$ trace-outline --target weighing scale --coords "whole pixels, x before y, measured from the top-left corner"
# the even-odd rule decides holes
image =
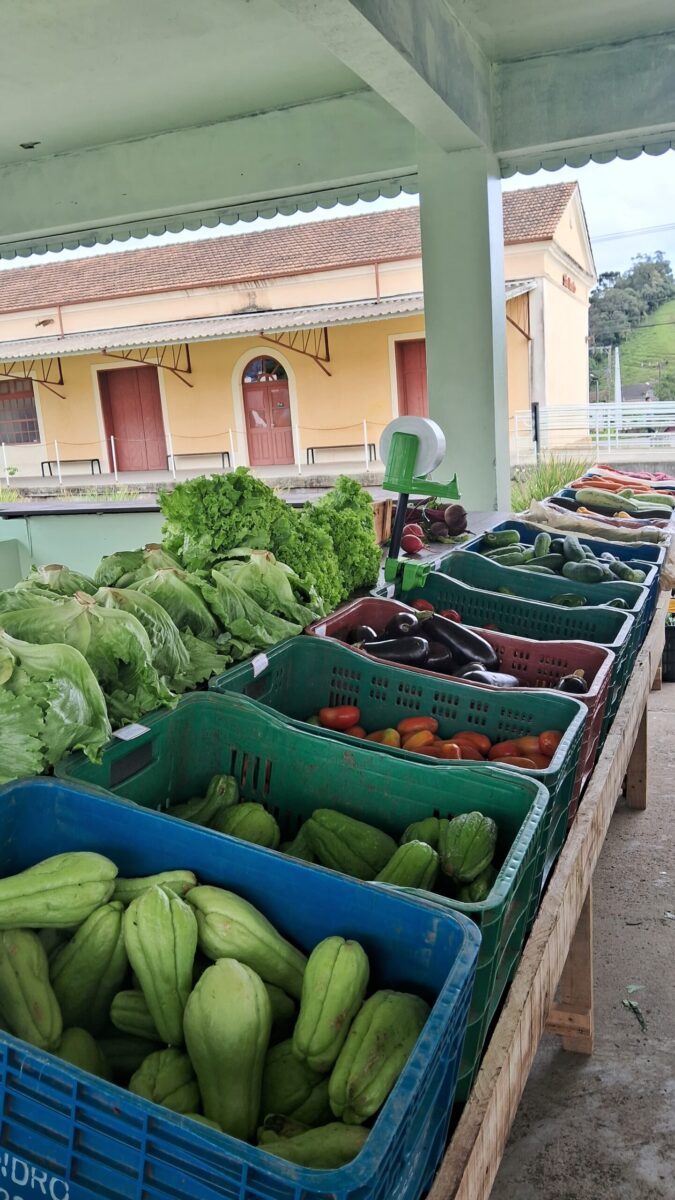
[[[385,580],[391,584],[400,578],[405,589],[422,585],[431,567],[427,564],[413,563],[399,558],[410,493],[418,493],[445,500],[457,500],[461,498],[456,475],[447,483],[439,483],[426,477],[442,463],[446,450],[445,434],[437,423],[428,418],[405,416],[395,419],[386,426],[380,441],[380,459],[386,465],[382,487],[399,494],[393,526],[388,557],[385,562]]]

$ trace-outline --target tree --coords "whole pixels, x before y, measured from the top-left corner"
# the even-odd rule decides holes
[[[637,327],[643,319],[675,294],[675,281],[671,265],[660,250],[652,255],[638,255],[633,259],[631,267],[623,272],[610,271],[601,273],[596,287],[590,297],[589,330],[592,344],[599,346],[619,345],[631,330]]]

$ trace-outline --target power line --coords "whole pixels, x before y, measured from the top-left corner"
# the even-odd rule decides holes
[[[596,235],[591,238],[592,243],[622,239],[639,235],[664,232],[675,230],[675,222],[671,222],[658,225],[640,227],[628,230],[614,232]]]

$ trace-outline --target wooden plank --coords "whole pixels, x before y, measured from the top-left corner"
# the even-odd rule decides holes
[[[660,597],[648,635],[639,655],[619,709],[552,877],[468,1102],[429,1193],[429,1200],[488,1200],[510,1130],[566,960],[632,752],[653,679],[663,651],[668,594]]]
[[[592,884],[590,885],[560,980],[557,1002],[552,1007],[546,1023],[546,1031],[561,1035],[564,1050],[591,1055],[593,1049],[594,1027],[593,992],[593,936],[592,913]]]
[[[629,807],[641,810],[645,810],[647,803],[648,763],[648,712],[646,707],[642,715],[631,757],[629,761],[626,778],[626,796]]]

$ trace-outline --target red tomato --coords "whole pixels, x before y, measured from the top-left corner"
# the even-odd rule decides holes
[[[396,747],[400,747],[401,741],[398,731],[392,728],[380,730],[367,735],[367,740],[377,743]]]
[[[441,752],[441,748],[438,744],[434,743],[433,744],[419,747],[414,752],[417,754],[438,759],[444,757]]]
[[[475,745],[457,738],[455,740],[456,744],[460,749],[460,757],[465,760],[476,761],[485,761],[485,757],[480,752]]]
[[[439,615],[453,621],[457,622],[461,622],[461,618],[457,610],[451,609],[447,609],[442,611],[441,611]]]
[[[435,611],[434,606],[430,602],[423,599],[417,599],[412,602],[412,607],[419,611],[428,611],[433,612]]]
[[[453,740],[462,741],[474,745],[479,752],[484,756],[488,755],[492,747],[492,743],[486,735],[471,731],[462,731],[453,735]]]
[[[525,756],[531,759],[537,769],[545,769],[549,767],[551,761],[550,757],[537,753],[532,753]]]
[[[444,742],[437,748],[438,756],[444,759],[453,760],[460,760],[463,756],[460,746],[454,742],[449,740]]]
[[[418,730],[403,739],[402,745],[405,750],[414,751],[420,747],[435,744],[435,739],[432,731],[426,730]]]
[[[540,742],[538,736],[524,736],[517,739],[517,743],[520,753],[525,756],[529,756],[533,753],[538,754],[540,753]]]
[[[500,763],[515,767],[530,769],[535,769],[536,765],[533,760],[528,757],[522,756],[513,756],[509,755],[495,758],[492,761],[496,763]]]
[[[401,720],[397,725],[397,729],[401,736],[406,737],[421,731],[428,731],[435,734],[438,729],[438,722],[435,718],[427,717],[412,717]]]
[[[562,732],[553,730],[551,731],[546,731],[539,736],[539,745],[540,753],[552,757],[555,753],[562,739]]]
[[[349,705],[343,705],[335,707],[326,707],[319,710],[319,722],[322,727],[335,731],[346,731],[359,724],[361,714],[358,707]]]
[[[513,740],[506,741],[494,744],[488,754],[490,760],[497,758],[509,756],[519,756],[521,752],[517,741]]]
[[[365,729],[360,726],[356,725],[351,728],[345,731],[347,735],[361,739],[365,739],[367,735]]]

